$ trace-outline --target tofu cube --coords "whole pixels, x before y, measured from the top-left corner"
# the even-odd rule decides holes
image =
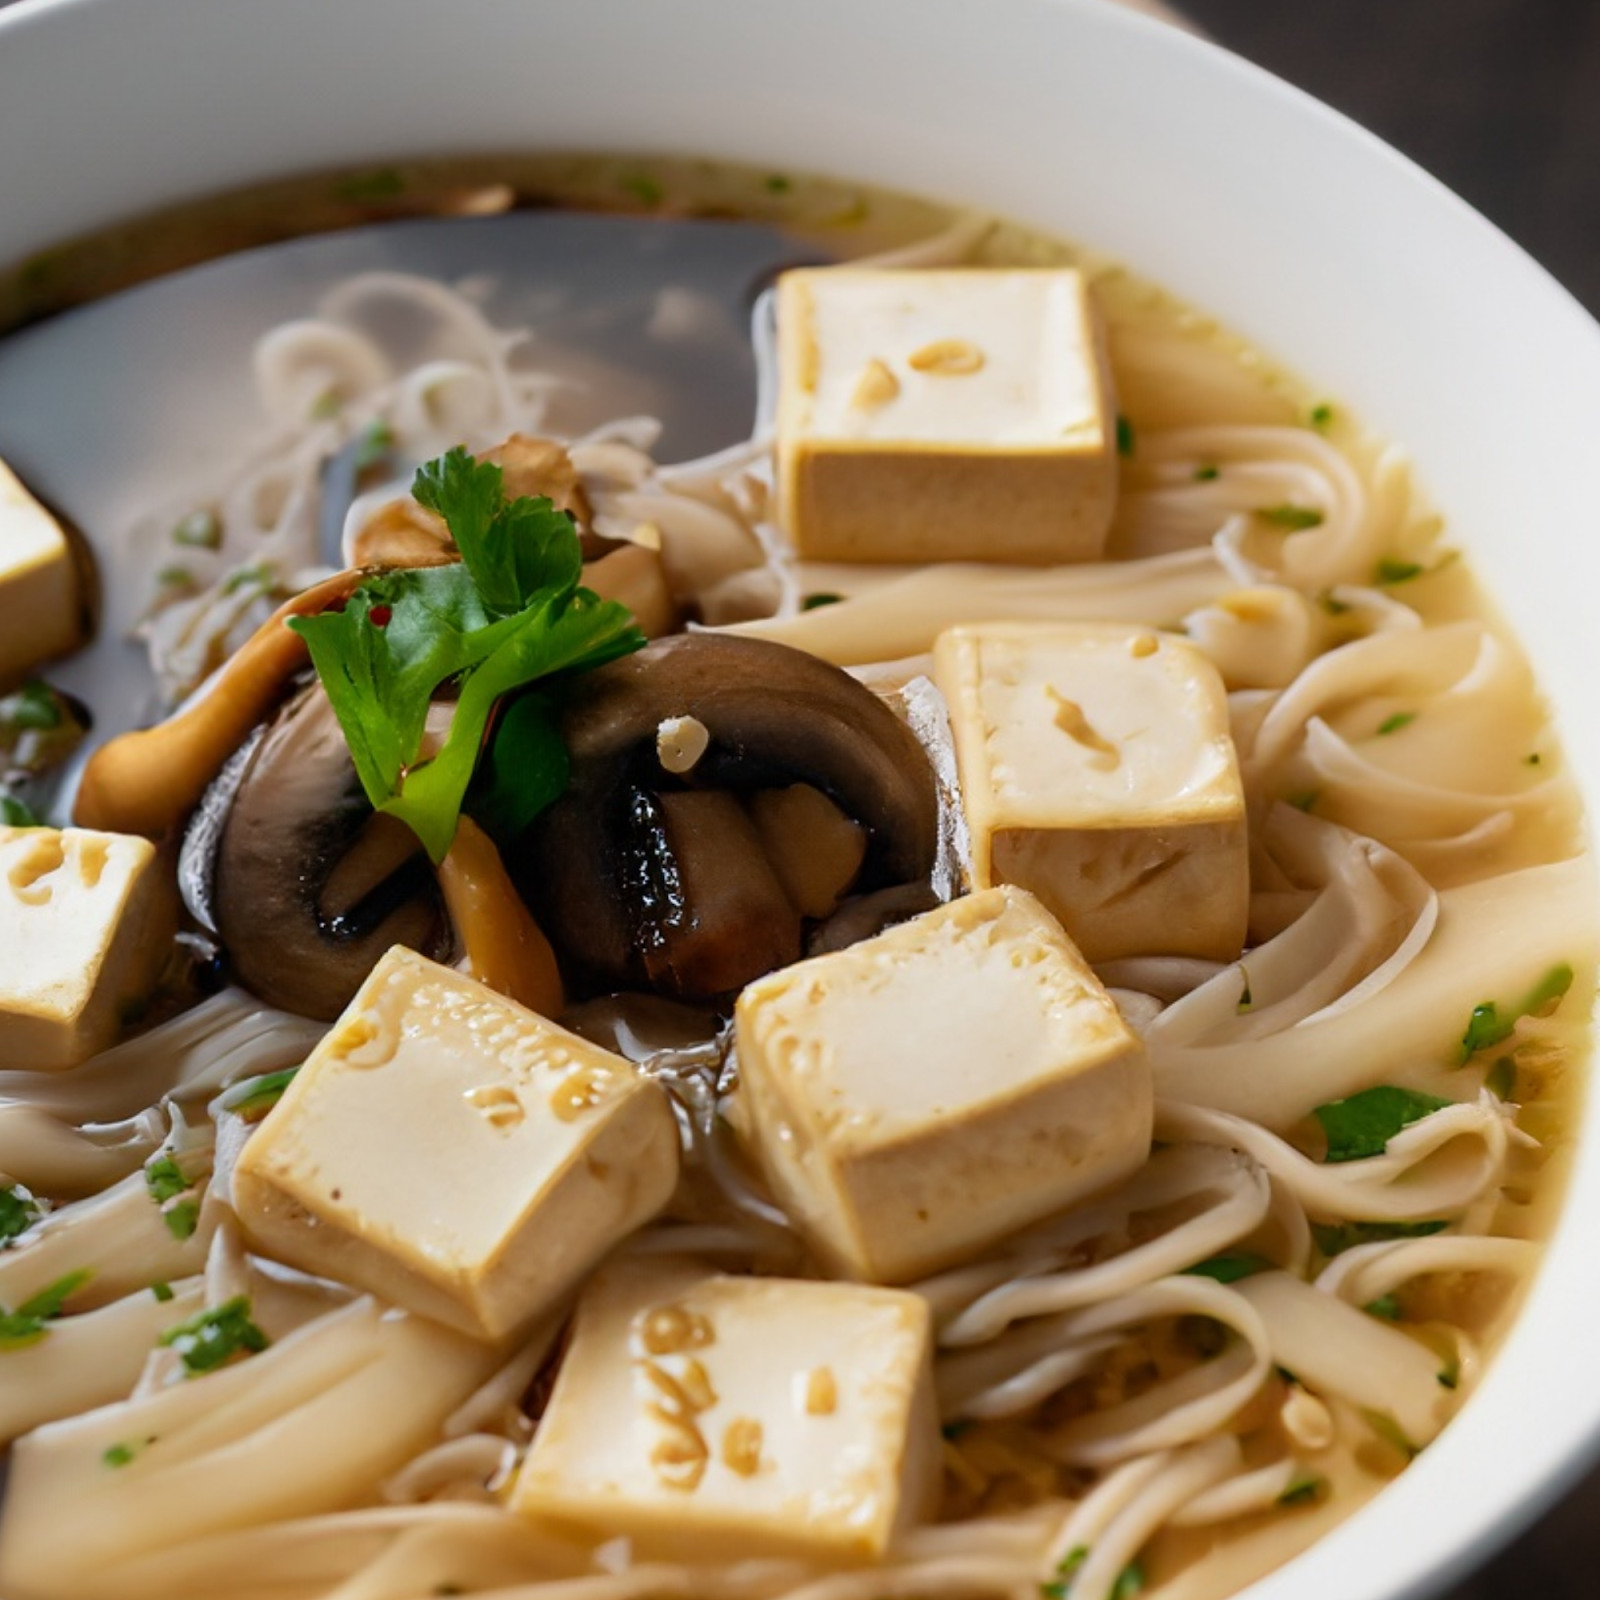
[[[1148,1156],[1153,1088],[1144,1048],[1052,917],[1028,893],[1008,886],[965,897],[847,949],[783,969],[745,988],[736,1006],[742,1131],[777,1197],[824,1265],[843,1276],[884,1283],[906,1282],[973,1257],[1010,1233],[1126,1177]]]
[[[709,1275],[702,1266],[623,1259],[608,1265],[584,1291],[559,1377],[513,1490],[512,1511],[592,1541],[628,1536],[638,1555],[696,1560],[793,1555],[824,1563],[880,1559],[903,1528],[932,1510],[941,1443],[931,1377],[931,1324],[926,1302],[905,1292],[823,1282]]]
[[[42,662],[71,652],[85,640],[86,603],[76,559],[68,537],[54,517],[29,493],[4,462],[0,460],[0,684],[15,680]]]
[[[0,827],[0,1068],[58,1070],[72,1067],[115,1041],[129,1009],[147,997],[170,951],[174,903],[152,843],[140,837],[81,829]]]
[[[962,560],[1048,564],[1098,559],[1103,553],[1117,494],[1116,409],[1098,321],[1083,276],[1071,269],[890,270],[841,267],[788,271],[778,286],[780,388],[777,417],[779,518],[801,557],[818,561],[917,562]]]
[[[1016,883],[1038,895],[1091,963],[1154,953],[1232,962],[1240,955],[1246,934],[1249,888],[1246,810],[1224,685],[1210,661],[1189,641],[1134,624],[997,623],[957,627],[935,641],[935,676],[949,706],[977,886]]]
[[[618,1241],[657,1213],[674,1191],[680,1157],[677,1126],[663,1090],[620,1057],[593,1045],[455,971],[398,946],[387,953],[240,1155],[232,1180],[233,1202],[251,1240],[265,1253],[307,1271],[355,1283],[400,1305],[492,1342],[516,1333],[554,1303]]]

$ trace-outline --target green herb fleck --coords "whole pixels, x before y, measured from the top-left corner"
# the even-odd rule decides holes
[[[63,719],[62,709],[55,693],[48,685],[38,680],[28,680],[18,689],[0,700],[0,721],[7,729],[21,731],[51,731],[60,727]]]
[[[161,1303],[167,1303],[175,1299],[175,1292],[168,1283],[158,1282],[151,1285],[151,1292],[156,1300]]]
[[[1046,1600],[1065,1600],[1070,1594],[1074,1580],[1087,1560],[1090,1552],[1088,1546],[1077,1546],[1058,1564],[1056,1580],[1040,1585],[1041,1596]],[[1138,1560],[1129,1563],[1119,1575],[1111,1591],[1110,1600],[1133,1600],[1144,1591],[1146,1581],[1143,1569]]]
[[[1386,557],[1378,562],[1375,573],[1376,582],[1381,586],[1391,586],[1411,580],[1421,575],[1424,569],[1420,564]]]
[[[160,1347],[175,1349],[188,1375],[201,1375],[216,1370],[242,1353],[256,1353],[268,1348],[269,1340],[251,1318],[251,1303],[248,1297],[240,1295],[167,1330],[159,1339]]]
[[[271,589],[277,580],[277,568],[272,562],[246,564],[231,572],[222,585],[221,594],[230,596],[250,587],[266,590]]]
[[[25,802],[15,796],[7,794],[0,794],[0,824],[16,828],[34,828],[44,826],[43,822]]]
[[[1136,434],[1133,424],[1125,415],[1118,413],[1116,420],[1116,446],[1118,455],[1125,459],[1133,456],[1136,446]]]
[[[1515,1096],[1517,1064],[1512,1056],[1505,1055],[1498,1058],[1485,1076],[1484,1085],[1490,1092],[1503,1101],[1512,1101]]]
[[[1312,1503],[1318,1500],[1326,1487],[1326,1480],[1317,1475],[1296,1479],[1278,1498],[1277,1505],[1285,1507],[1299,1506]]]
[[[1312,1224],[1312,1233],[1318,1248],[1328,1260],[1359,1245],[1432,1236],[1444,1230],[1448,1225],[1445,1220],[1414,1222],[1373,1221],[1338,1224]]]
[[[1352,609],[1348,603],[1340,599],[1331,591],[1324,591],[1319,597],[1320,604],[1326,613],[1331,616],[1338,616],[1346,614]]]
[[[198,1225],[200,1209],[199,1202],[194,1200],[184,1200],[172,1203],[163,1209],[163,1219],[171,1235],[180,1242],[193,1236]]]
[[[41,1214],[39,1204],[27,1190],[15,1185],[2,1185],[0,1189],[0,1245],[4,1245],[27,1231]]]
[[[801,604],[801,611],[809,611],[843,602],[844,596],[840,594],[829,592],[821,592],[805,596]]]
[[[1493,1001],[1483,1002],[1474,1008],[1462,1039],[1460,1061],[1464,1064],[1479,1052],[1502,1043],[1513,1034],[1516,1022],[1522,1017],[1543,1015],[1555,1009],[1571,987],[1574,975],[1571,967],[1563,963],[1551,968],[1521,1001],[1509,1008],[1509,1013],[1503,1016],[1497,1003]]]
[[[1255,514],[1260,519],[1276,528],[1291,532],[1308,530],[1320,526],[1324,521],[1324,513],[1314,508],[1285,503],[1280,505],[1258,509]]]
[[[1533,752],[1524,758],[1524,764],[1530,766],[1537,766],[1541,764],[1541,755],[1537,752]]]
[[[353,460],[354,467],[358,473],[368,470],[385,458],[395,445],[396,439],[391,427],[381,418],[373,421],[364,429],[357,444]]]
[[[118,1442],[110,1446],[103,1452],[102,1459],[104,1465],[109,1468],[116,1469],[124,1467],[132,1463],[144,1449],[155,1443],[155,1437],[151,1436],[142,1440]]]
[[[1453,1391],[1457,1390],[1459,1386],[1461,1373],[1461,1366],[1459,1358],[1452,1356],[1437,1374],[1437,1380],[1441,1387]]]
[[[19,1348],[36,1343],[48,1333],[48,1323],[60,1316],[65,1302],[89,1281],[91,1274],[88,1270],[79,1270],[65,1276],[20,1305],[15,1311],[0,1310],[0,1351]]]
[[[1380,1319],[1393,1322],[1399,1321],[1403,1313],[1398,1297],[1391,1293],[1382,1296],[1369,1303],[1363,1308],[1368,1314]]]
[[[222,523],[214,510],[202,509],[193,512],[179,520],[172,528],[170,536],[173,543],[183,547],[217,550],[221,546],[223,535]]]
[[[657,179],[646,174],[633,173],[622,176],[619,181],[622,189],[644,206],[652,208],[660,205],[664,197],[663,187]]]
[[[1320,797],[1320,791],[1315,788],[1290,794],[1284,796],[1285,803],[1301,811],[1310,814]]]
[[[1367,1090],[1350,1097],[1317,1107],[1314,1112],[1327,1137],[1327,1163],[1339,1163],[1382,1155],[1391,1139],[1405,1127],[1456,1102],[1388,1085]]]
[[[781,174],[771,174],[765,180],[764,188],[771,194],[787,194],[793,189],[792,179]]]
[[[395,198],[406,191],[407,185],[403,174],[398,168],[388,167],[350,176],[340,181],[336,187],[336,195],[343,200],[360,202]]]
[[[1393,1418],[1384,1413],[1372,1410],[1363,1410],[1361,1414],[1378,1437],[1398,1451],[1409,1460],[1415,1458],[1421,1450],[1410,1441]]]
[[[412,491],[420,504],[442,515],[463,558],[460,563],[421,569],[396,569],[370,578],[352,593],[342,608],[288,621],[305,640],[351,751],[356,771],[373,806],[408,823],[437,863],[448,850],[497,706],[505,695],[553,675],[592,668],[639,648],[645,641],[627,609],[580,586],[583,560],[574,523],[545,497],[506,499],[501,469],[458,448],[418,470]],[[459,688],[455,711],[445,743],[432,758],[419,758],[427,714],[434,691],[449,681]]]
[[[158,588],[176,590],[190,590],[197,587],[197,580],[192,570],[182,565],[168,565],[158,570],[155,580]]]
[[[1184,1269],[1184,1274],[1208,1278],[1221,1284],[1231,1284],[1264,1271],[1273,1270],[1273,1263],[1256,1254],[1245,1252],[1230,1252],[1218,1255]]]
[[[294,1067],[242,1081],[228,1089],[220,1099],[221,1109],[234,1113],[247,1122],[258,1122],[273,1108],[300,1069]]]
[[[1417,712],[1395,712],[1381,722],[1376,731],[1378,735],[1385,736],[1397,732],[1416,720]]]
[[[1330,403],[1324,402],[1311,407],[1309,418],[1312,427],[1319,429],[1325,429],[1331,425],[1335,417],[1334,407]]]
[[[1197,467],[1193,475],[1196,482],[1211,482],[1217,480],[1220,476],[1220,468],[1215,464],[1206,463]]]

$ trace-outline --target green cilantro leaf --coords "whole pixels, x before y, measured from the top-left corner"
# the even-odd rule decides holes
[[[1381,736],[1387,736],[1399,731],[1416,720],[1417,712],[1395,712],[1383,720],[1376,729],[1377,734]]]
[[[63,1277],[20,1305],[15,1311],[0,1310],[0,1351],[19,1348],[36,1343],[48,1333],[47,1323],[59,1317],[66,1301],[89,1281],[91,1274],[88,1270],[79,1270]]]
[[[1378,562],[1375,573],[1376,581],[1380,586],[1389,586],[1408,581],[1422,575],[1424,568],[1418,563],[1386,557]]]
[[[626,608],[581,588],[582,551],[572,521],[544,498],[506,499],[501,469],[458,448],[419,469],[413,490],[418,502],[442,516],[463,558],[459,564],[381,573],[362,584],[340,609],[288,622],[303,637],[347,740],[358,775],[374,808],[396,815],[414,830],[436,863],[445,856],[501,697],[554,674],[592,668],[640,647],[645,641]],[[552,742],[538,730],[533,754],[503,755],[484,792],[490,812],[506,813],[505,772],[527,785],[534,759],[551,757]],[[419,758],[430,704],[437,690],[453,682],[458,692],[448,733],[435,755]],[[557,772],[544,772],[533,787],[541,806],[565,787],[564,752]],[[532,711],[500,720],[518,738],[536,727]],[[525,804],[511,808],[524,824],[533,815]]]
[[[1132,457],[1136,448],[1136,433],[1133,425],[1127,417],[1119,413],[1116,418],[1116,445],[1118,455],[1124,459]]]
[[[1464,1064],[1480,1051],[1499,1045],[1511,1036],[1517,1020],[1524,1016],[1539,1015],[1555,1008],[1565,996],[1573,981],[1573,968],[1563,963],[1551,968],[1520,1001],[1508,1008],[1508,1013],[1503,1016],[1496,1002],[1488,1001],[1475,1006],[1462,1040],[1460,1061]]]
[[[1273,1270],[1273,1263],[1258,1255],[1248,1252],[1227,1252],[1183,1269],[1184,1274],[1208,1278],[1223,1284],[1230,1284],[1264,1271]]]
[[[1376,1221],[1335,1224],[1312,1224],[1312,1233],[1318,1248],[1325,1257],[1331,1259],[1349,1249],[1366,1244],[1432,1236],[1448,1227],[1447,1221],[1435,1221],[1407,1222]]]
[[[238,1296],[173,1327],[160,1336],[159,1346],[176,1350],[189,1376],[201,1375],[217,1369],[242,1353],[257,1353],[267,1348],[270,1341],[251,1318],[251,1302],[247,1296]]]
[[[1392,1086],[1380,1086],[1316,1108],[1314,1112],[1327,1138],[1327,1163],[1344,1162],[1382,1155],[1389,1141],[1405,1127],[1434,1112],[1456,1103],[1449,1100]]]
[[[477,768],[467,809],[492,834],[507,839],[521,833],[541,811],[563,793],[568,783],[570,763],[560,727],[560,707],[553,693],[535,688],[503,703],[498,725]]]
[[[12,795],[0,793],[0,824],[11,827],[22,828],[34,828],[44,826],[36,813],[23,801]]]
[[[1366,1305],[1363,1309],[1370,1315],[1379,1319],[1393,1322],[1401,1319],[1402,1309],[1399,1299],[1395,1294],[1391,1293],[1379,1297]]]
[[[1313,1475],[1295,1480],[1278,1498],[1277,1505],[1291,1507],[1312,1503],[1318,1500],[1327,1486],[1327,1481],[1319,1476]]]
[[[28,1230],[41,1214],[39,1205],[25,1189],[11,1185],[0,1185],[0,1245],[7,1243]]]

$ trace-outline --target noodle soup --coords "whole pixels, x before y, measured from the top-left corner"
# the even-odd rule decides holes
[[[816,350],[794,357],[795,301],[756,329],[766,406],[751,439],[698,462],[659,463],[644,419],[551,438],[556,392],[465,294],[418,278],[362,276],[261,342],[265,447],[148,513],[137,536],[152,671],[174,717],[90,757],[72,833],[22,827],[4,837],[12,883],[122,873],[124,906],[95,932],[111,992],[6,1062],[0,1148],[14,1238],[0,1265],[12,1463],[0,1558],[8,1595],[373,1593],[798,1594],[1228,1594],[1309,1543],[1396,1477],[1469,1398],[1531,1272],[1558,1197],[1594,991],[1596,900],[1577,799],[1526,663],[1392,446],[1202,316],[1101,259],[991,220],[885,201],[891,224],[855,262],[788,281],[813,298]],[[800,369],[830,362],[825,297],[884,275],[921,317],[924,292],[1086,294],[1098,325],[1075,349],[1098,427],[1044,498],[1108,496],[1093,550],[1068,563],[1004,558],[1025,506],[981,433],[919,456],[917,476],[1005,507],[977,532],[953,518],[926,559],[846,560],[798,507],[832,437],[796,422]],[[847,357],[852,462],[871,453],[876,408],[999,368],[1009,314],[940,305],[900,351],[884,321]],[[423,598],[437,618],[448,584],[461,640],[535,610],[576,619],[554,667],[486,695],[491,648],[373,666]],[[836,197],[799,179],[626,163],[661,205],[760,190],[803,219]],[[332,460],[353,468],[339,563],[318,544]],[[417,775],[445,771],[458,728],[471,756],[445,821]],[[496,577],[494,542],[566,540],[574,551]],[[379,733],[420,680],[412,744],[385,775]],[[873,195],[825,235],[837,253],[877,214]],[[161,939],[164,915],[179,934],[160,972],[124,955]],[[407,365],[379,331],[398,319],[429,354]],[[1067,777],[1032,781],[1028,763],[1063,748]],[[15,788],[48,806],[48,773]]]

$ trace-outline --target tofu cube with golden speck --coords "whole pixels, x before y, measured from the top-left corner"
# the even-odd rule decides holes
[[[1052,564],[1101,557],[1115,506],[1117,474],[1115,403],[1096,312],[1082,274],[1068,268],[915,270],[841,267],[790,271],[779,279],[778,491],[780,521],[802,558],[825,561],[918,562],[959,560]]]
[[[42,662],[68,653],[84,642],[86,602],[78,565],[67,535],[55,518],[28,491],[4,463],[0,460],[0,686],[14,680]]]
[[[621,1258],[607,1265],[584,1290],[560,1374],[512,1493],[513,1512],[593,1542],[626,1535],[643,1556],[685,1559],[797,1556],[825,1563],[877,1560],[904,1528],[932,1510],[941,1447],[931,1377],[931,1324],[926,1302],[905,1292],[835,1283],[710,1275],[697,1264]]]
[[[1249,905],[1247,817],[1224,684],[1207,656],[1185,639],[1140,626],[1114,623],[991,623],[950,629],[935,642],[935,674],[949,706],[965,810],[971,830],[974,884],[1016,883],[1037,895],[1092,963],[1152,953],[1236,961],[1245,940]]]
[[[1151,1075],[1143,1047],[1055,920],[1025,891],[1004,886],[962,898],[852,947],[783,969],[745,988],[737,1004],[740,1131],[786,1212],[830,1271],[873,1282],[907,1282],[975,1256],[1016,1230],[1128,1176],[1149,1154],[1152,1111]]]
[[[617,1242],[656,1214],[674,1191],[679,1163],[678,1129],[663,1090],[622,1058],[589,1043],[450,968],[398,946],[386,954],[242,1152],[233,1176],[233,1200],[249,1239],[265,1254],[307,1271],[360,1285],[393,1302],[491,1341],[510,1336],[547,1310]]]
[[[11,1069],[57,1070],[71,1067],[114,1042],[130,1010],[145,1001],[169,949],[174,905],[151,842],[139,837],[81,829],[0,827],[0,1066]]]

